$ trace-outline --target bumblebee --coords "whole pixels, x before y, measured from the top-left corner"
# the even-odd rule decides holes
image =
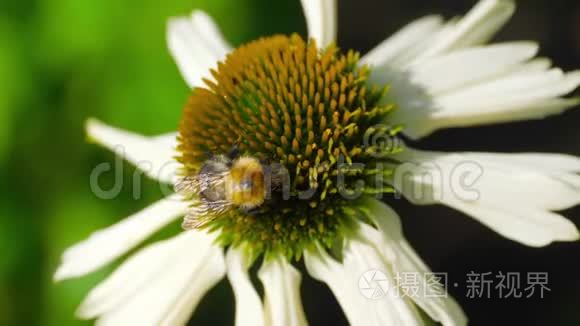
[[[186,229],[192,229],[199,228],[231,209],[238,209],[248,213],[261,206],[267,198],[272,184],[271,169],[255,157],[247,156],[239,156],[236,149],[227,155],[214,155],[202,165],[197,174],[185,177],[176,185],[176,191],[188,197],[196,198],[196,202],[192,206],[189,213],[185,217],[182,226]]]

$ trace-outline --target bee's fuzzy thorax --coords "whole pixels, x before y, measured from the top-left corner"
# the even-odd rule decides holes
[[[235,205],[244,209],[252,209],[264,203],[266,192],[265,188],[264,171],[261,163],[254,157],[241,157],[235,160],[226,178],[226,192],[228,199]]]

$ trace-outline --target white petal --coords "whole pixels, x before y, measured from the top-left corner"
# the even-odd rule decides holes
[[[79,309],[79,315],[84,318],[99,317],[97,325],[185,325],[201,298],[225,275],[225,265],[222,249],[212,244],[216,236],[196,231],[188,231],[168,240],[151,245],[131,257],[108,278],[91,291]]]
[[[415,28],[417,34],[407,33],[404,39],[395,38],[397,42],[386,42],[368,55],[368,62],[380,63],[370,79],[377,83],[389,83],[391,91],[385,101],[396,103],[400,109],[391,114],[389,122],[403,125],[405,134],[413,139],[421,138],[440,128],[461,127],[543,118],[560,113],[580,103],[580,98],[568,99],[560,98],[580,87],[580,71],[564,73],[559,69],[549,69],[551,62],[546,59],[531,59],[537,52],[537,44],[529,42],[516,42],[486,46],[479,46],[489,40],[507,21],[515,11],[515,2],[511,0],[481,0],[464,18],[441,27],[427,19],[423,25],[425,29]],[[400,62],[399,52],[406,53],[405,62]],[[425,37],[427,28],[432,28],[432,37]],[[409,47],[405,39],[420,44]]]
[[[478,85],[457,91],[445,96],[437,98],[437,104],[443,108],[441,111],[448,111],[453,110],[458,113],[467,112],[472,108],[486,108],[487,106],[498,105],[505,103],[512,103],[518,101],[530,101],[555,97],[567,94],[577,88],[580,84],[580,71],[565,74],[559,69],[555,68],[547,71],[538,72],[531,74],[518,74]],[[470,107],[462,110],[455,108],[461,105]]]
[[[411,82],[425,88],[431,95],[433,95],[458,88],[461,88],[479,81],[498,75],[516,65],[534,57],[538,50],[538,45],[532,42],[514,42],[510,43],[498,44],[488,46],[476,47],[455,51],[445,55],[435,57],[424,61],[408,68],[412,78]]]
[[[401,109],[394,112],[391,118],[393,122],[405,125],[405,134],[414,139],[425,136],[437,129],[451,127],[462,127],[540,118],[559,113],[580,103],[580,99],[559,98],[580,87],[580,70],[564,74],[560,69],[542,70],[549,66],[549,62],[542,60],[513,67],[510,73],[498,78],[476,83],[468,87],[461,87],[442,94],[427,95],[445,89],[447,82],[438,82],[434,77],[410,77],[419,80],[415,85],[410,81],[393,86],[394,102],[399,104]],[[458,61],[455,65],[459,67],[465,65]],[[480,66],[486,66],[482,57]],[[420,82],[424,86],[417,86]],[[476,61],[471,64],[477,65]]]
[[[387,64],[394,66],[400,65],[404,63],[402,59],[413,57],[414,51],[418,43],[428,39],[437,31],[442,27],[442,17],[433,15],[420,18],[407,25],[377,46],[361,58],[361,64],[368,64],[374,66],[381,66]]]
[[[396,188],[411,201],[418,204],[426,204],[441,203],[462,211],[478,220],[503,236],[531,246],[543,246],[555,241],[576,241],[579,237],[578,230],[570,221],[552,211],[567,209],[580,203],[580,184],[578,175],[574,173],[578,168],[573,166],[576,160],[566,156],[548,155],[542,164],[542,154],[449,153],[426,152],[407,149],[400,159],[411,163],[402,164],[397,170],[393,182]]]
[[[457,197],[469,201],[475,201],[492,205],[534,207],[549,210],[563,210],[575,206],[580,203],[580,190],[566,181],[566,177],[575,175],[564,172],[566,167],[540,170],[533,165],[542,163],[529,162],[529,158],[536,158],[542,161],[542,153],[525,159],[527,154],[471,153],[448,153],[422,152],[410,150],[410,154],[429,165],[440,169],[444,176],[451,178],[462,176],[472,173],[474,180],[470,190],[477,191],[477,198],[470,200],[468,194],[462,195],[461,190],[461,184],[455,184],[453,179],[448,180],[450,188],[458,188],[443,191],[442,195],[446,197]],[[550,160],[554,156],[547,154],[546,161]]]
[[[521,169],[522,168],[541,171],[547,174],[565,172],[580,173],[580,158],[574,156],[562,154],[534,153],[520,153],[505,155],[507,154],[493,153],[467,153],[470,155],[476,155],[482,160],[499,164],[517,166]]]
[[[55,274],[54,279],[58,281],[85,275],[100,268],[126,253],[155,232],[185,213],[188,205],[177,196],[173,195],[159,201],[139,212],[105,229],[95,232],[87,239],[66,250],[63,255],[61,264]]]
[[[529,61],[523,64],[515,66],[513,70],[508,73],[512,73],[522,75],[528,73],[532,74],[538,72],[545,71],[549,70],[552,66],[552,61],[547,58],[539,57]]]
[[[547,211],[542,211],[529,208],[490,207],[475,205],[461,201],[452,200],[444,204],[468,214],[506,238],[513,240],[532,247],[542,247],[556,241],[577,241],[579,238],[579,233],[574,224],[560,215]]]
[[[392,257],[390,261],[394,272],[398,275],[405,275],[405,273],[412,273],[417,276],[418,283],[413,285],[413,290],[418,292],[408,296],[420,307],[428,314],[431,319],[440,323],[445,326],[458,325],[467,325],[467,319],[460,307],[449,295],[437,294],[439,295],[429,295],[429,293],[434,294],[441,290],[433,289],[434,284],[430,283],[428,276],[432,272],[414,251],[403,236],[402,229],[399,217],[392,209],[380,201],[373,199],[368,199],[364,205],[368,218],[375,223],[381,232],[380,241],[377,245],[382,252],[386,259]],[[368,234],[369,230],[363,228],[362,231]]]
[[[248,272],[250,265],[249,257],[241,250],[237,249],[230,249],[226,255],[227,275],[235,296],[236,302],[236,306],[235,325],[240,326],[251,325],[260,326],[264,326],[264,312],[262,303],[259,296],[251,282]]]
[[[471,107],[468,111],[462,112],[457,112],[458,106],[450,107],[450,110],[433,113],[426,113],[419,110],[415,111],[415,116],[412,118],[410,110],[399,110],[392,120],[405,126],[404,133],[412,139],[418,139],[426,136],[438,129],[453,127],[466,127],[506,122],[521,121],[536,119],[542,119],[554,115],[562,113],[571,108],[577,107],[580,103],[580,99],[551,98],[553,99],[542,99],[534,101],[528,101],[520,100],[503,103],[499,105],[489,105],[485,108]],[[472,105],[477,105],[475,100]]]
[[[176,172],[179,167],[179,163],[174,158],[177,154],[175,133],[151,137],[144,136],[134,133],[109,126],[95,119],[88,119],[86,125],[86,131],[90,139],[100,145],[112,151],[135,165],[147,175],[150,177],[165,183],[173,183],[176,179]]]
[[[301,277],[299,272],[283,257],[277,257],[266,260],[261,267],[258,274],[259,278],[264,286],[265,291],[264,306],[265,312],[264,316],[266,325],[271,326],[292,326],[307,325],[300,295],[300,289]]]
[[[337,27],[337,0],[301,0],[308,28],[309,38],[312,38],[316,40],[319,47],[324,48],[336,41]]]
[[[223,255],[223,249],[212,244],[206,255],[202,257],[198,256],[194,259],[188,255],[192,250],[202,247],[188,246],[185,252],[185,259],[192,259],[193,261],[189,261],[183,266],[178,267],[186,269],[186,279],[180,284],[176,284],[175,288],[169,289],[164,288],[169,284],[161,284],[161,294],[155,293],[152,298],[162,295],[170,296],[173,292],[171,291],[177,291],[177,300],[170,300],[168,305],[169,309],[166,315],[163,319],[160,324],[169,326],[180,325],[186,325],[196,308],[198,304],[207,292],[217,284],[225,275],[225,263]],[[175,276],[170,276],[169,282],[173,283],[177,281]],[[213,242],[215,238],[208,238],[205,243]]]
[[[396,290],[396,286],[393,274],[376,247],[356,239],[348,240],[343,251],[343,262],[339,263],[328,255],[325,251],[319,248],[315,251],[307,251],[304,256],[306,268],[312,277],[327,284],[341,306],[350,324],[354,326],[408,325],[423,325],[422,319],[415,307],[407,298]],[[373,299],[365,297],[359,287],[359,281],[363,275],[368,272],[379,271],[385,278],[381,283],[384,296]]]
[[[515,2],[511,0],[481,0],[470,12],[447,31],[446,35],[438,40],[427,50],[423,54],[420,58],[426,58],[437,55],[456,49],[483,44],[493,37],[498,30],[510,19],[515,10]]]
[[[304,256],[304,262],[309,274],[314,278],[328,285],[342,308],[348,320],[351,325],[363,325],[367,319],[372,326],[367,312],[368,308],[367,304],[357,288],[355,280],[351,280],[351,282],[343,282],[348,279],[346,272],[346,267],[333,259],[323,250],[319,248],[315,251],[305,251]]]
[[[177,139],[178,133],[176,132],[170,132],[172,133],[168,133],[152,137],[152,139],[158,147],[159,146],[163,146],[167,148],[171,148],[175,149],[177,145]]]
[[[201,11],[194,11],[190,17],[185,17],[173,18],[169,20],[167,31],[167,40],[169,49],[180,70],[183,77],[191,88],[204,86],[203,78],[211,79],[210,69],[217,67],[218,61],[225,59],[226,55],[231,51],[231,46],[226,42],[215,23],[207,14]]]
[[[445,114],[436,115],[430,125],[439,127],[437,128],[456,127],[467,127],[476,125],[495,124],[495,123],[541,119],[557,114],[563,113],[568,109],[578,106],[580,103],[580,99],[566,99],[556,98],[554,99],[543,99],[535,101],[526,101],[522,100],[505,103],[494,107],[490,106],[486,108],[491,110],[477,113],[477,108],[470,112],[473,114],[458,114],[453,117],[449,117]]]

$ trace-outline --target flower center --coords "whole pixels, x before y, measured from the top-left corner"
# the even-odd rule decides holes
[[[298,35],[263,38],[247,44],[234,51],[212,71],[214,81],[206,80],[207,88],[196,88],[190,97],[184,111],[179,131],[179,160],[183,165],[184,178],[199,175],[212,155],[225,155],[235,147],[245,159],[253,158],[277,173],[283,170],[281,181],[270,188],[265,199],[254,209],[248,210],[237,206],[218,212],[205,212],[213,215],[204,226],[221,232],[222,245],[248,245],[256,252],[281,252],[288,256],[299,256],[304,247],[316,242],[330,247],[354,226],[351,215],[346,213],[350,201],[359,196],[375,195],[394,191],[383,180],[392,170],[388,168],[389,155],[400,150],[395,140],[400,128],[387,124],[388,115],[393,109],[392,105],[380,105],[380,100],[386,93],[386,88],[370,87],[367,81],[370,72],[367,66],[359,66],[359,54],[352,51],[343,54],[334,46],[319,50],[314,41],[306,42]],[[248,181],[242,184],[250,188],[253,183]]]

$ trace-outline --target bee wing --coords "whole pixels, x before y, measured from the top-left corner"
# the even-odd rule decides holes
[[[176,183],[174,188],[175,192],[183,194],[188,194],[198,192],[199,186],[199,179],[195,176],[186,176],[181,179]]]
[[[188,212],[184,218],[182,225],[185,230],[194,229],[198,229],[203,227],[208,223],[216,219],[221,214],[225,212],[232,207],[232,204],[222,198],[222,194],[224,190],[224,178],[227,174],[227,170],[222,172],[202,173],[191,176],[187,176],[178,181],[175,186],[175,191],[188,197],[196,200],[194,204],[190,207]]]
[[[190,212],[186,214],[182,223],[182,228],[186,230],[197,229],[201,228],[213,220],[217,216],[213,215],[199,215],[194,212]]]
[[[186,230],[194,229],[198,229],[204,227],[208,223],[218,218],[221,214],[225,212],[232,207],[231,204],[226,201],[216,201],[212,202],[201,202],[191,207],[187,213],[184,217],[182,224],[182,228]]]
[[[210,189],[222,183],[224,177],[228,174],[225,172],[222,173],[209,175],[198,175],[188,176],[184,177],[177,182],[174,188],[176,192],[184,194],[198,193],[207,189]]]

